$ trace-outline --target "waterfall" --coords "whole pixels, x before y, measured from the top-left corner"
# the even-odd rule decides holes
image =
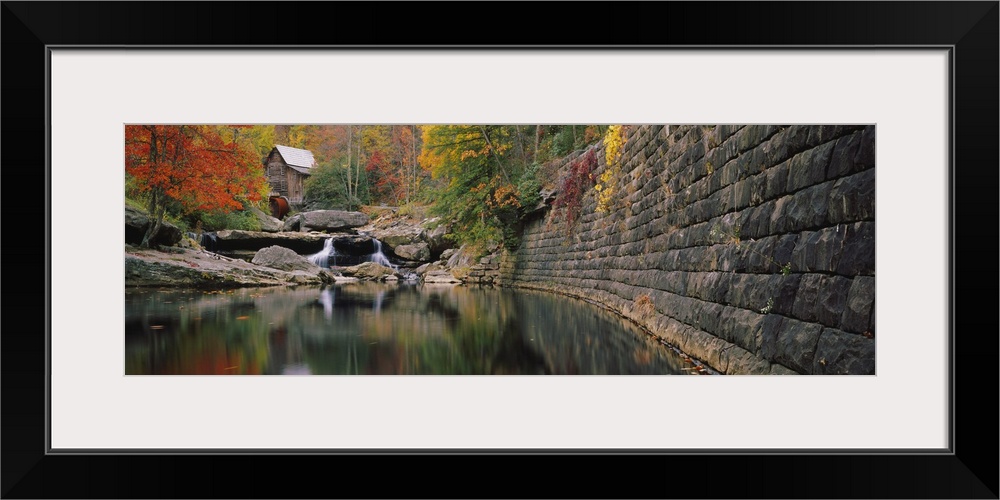
[[[375,251],[370,257],[370,261],[390,268],[394,270],[394,271],[398,271],[397,267],[391,263],[382,251],[382,245],[380,241],[376,238],[372,238],[375,247]]]
[[[205,250],[213,252],[216,251],[217,245],[217,238],[216,233],[212,232],[202,233],[200,244]]]
[[[336,265],[336,251],[333,245],[333,238],[329,238],[324,243],[323,249],[319,252],[308,257],[311,262],[322,268],[330,268],[329,262],[331,257],[333,258],[333,265]]]

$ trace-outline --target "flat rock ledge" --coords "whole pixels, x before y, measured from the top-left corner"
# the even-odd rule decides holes
[[[167,287],[217,289],[266,286],[317,285],[333,283],[336,277],[326,269],[284,271],[218,255],[204,250],[172,248],[168,251],[156,251],[126,246],[125,261],[125,287]]]

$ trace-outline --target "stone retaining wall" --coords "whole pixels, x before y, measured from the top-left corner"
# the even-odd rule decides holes
[[[550,209],[525,225],[522,242],[517,251],[504,253],[499,266],[501,284],[553,291],[594,300],[635,320],[660,337],[725,374],[875,374],[875,126],[770,126],[629,126],[616,175],[605,189],[613,189],[612,207],[599,213],[592,180],[582,199],[580,217],[569,227],[562,209]],[[595,180],[608,168],[601,148]],[[583,152],[565,158],[562,175],[570,175],[566,166]]]
[[[494,254],[481,257],[478,264],[471,266],[467,276],[465,278],[464,282],[474,284],[487,284],[491,285],[500,281],[500,266],[501,256]]]

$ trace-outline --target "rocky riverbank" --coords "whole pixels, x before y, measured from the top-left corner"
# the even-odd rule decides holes
[[[166,223],[153,241],[159,244],[151,250],[136,245],[151,221],[140,211],[131,208],[126,211],[125,287],[162,287],[229,288],[263,286],[318,285],[361,280],[372,281],[415,281],[456,284],[467,283],[492,284],[498,279],[498,257],[494,254],[483,256],[467,248],[455,248],[448,236],[449,227],[437,219],[416,219],[398,215],[393,211],[386,211],[372,220],[366,213],[326,210],[300,213],[285,221],[262,221],[263,231],[225,230],[200,234],[185,233]]]
[[[227,288],[292,285],[318,285],[336,282],[335,274],[316,266],[312,269],[283,270],[227,257],[198,248],[163,247],[155,250],[126,245],[125,252],[125,287],[156,287]]]

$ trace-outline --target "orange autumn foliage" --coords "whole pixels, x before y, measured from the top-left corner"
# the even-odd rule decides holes
[[[259,202],[268,189],[261,161],[251,141],[226,140],[219,133],[217,127],[200,125],[127,125],[125,129],[125,169],[137,182],[140,192],[148,196],[151,214],[161,218],[167,204],[179,203],[181,212],[200,210],[237,210],[243,208],[243,202]]]

